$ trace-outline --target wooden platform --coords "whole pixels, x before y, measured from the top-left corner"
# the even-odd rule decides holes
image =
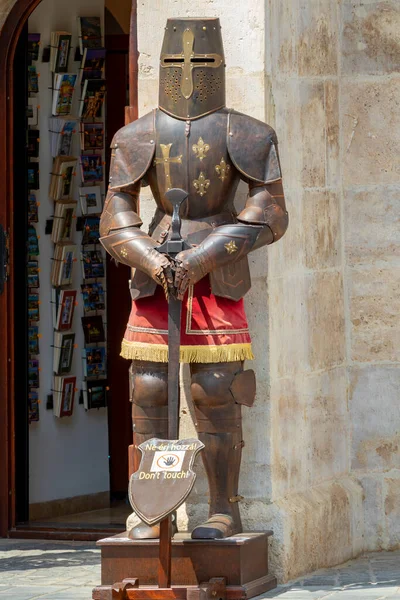
[[[272,534],[271,530],[265,532],[244,533],[222,540],[192,540],[189,534],[177,534],[172,541],[172,587],[175,591],[175,597],[186,597],[185,587],[189,595],[189,588],[198,586],[215,578],[226,578],[226,599],[251,598],[276,587],[276,579],[268,573],[268,539]],[[146,586],[151,586],[153,590],[157,583],[157,577],[159,544],[158,540],[131,540],[124,533],[98,541],[97,545],[101,550],[101,559],[102,585],[93,590],[93,600],[107,597],[106,590],[117,582],[129,579],[138,579],[140,588],[145,592]],[[127,591],[126,599],[131,597]]]

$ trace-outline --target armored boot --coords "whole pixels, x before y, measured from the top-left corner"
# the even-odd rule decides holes
[[[237,433],[199,433],[199,439],[206,445],[202,453],[203,461],[208,479],[210,494],[209,519],[203,524],[196,527],[192,532],[192,539],[211,539],[226,538],[242,531],[242,526],[238,503],[240,499],[238,492],[239,475],[243,442],[240,425]]]
[[[242,531],[242,526],[238,503],[241,498],[238,494],[238,488],[242,449],[241,404],[252,404],[255,392],[255,383],[253,370],[244,372],[241,362],[204,364],[191,364],[192,378],[192,395],[195,405],[197,430],[199,434],[199,438],[205,445],[202,456],[208,480],[210,497],[209,519],[192,531],[192,539],[215,539],[228,537]]]
[[[158,363],[146,361],[132,361],[130,369],[130,399],[132,403],[133,443],[133,471],[137,470],[140,463],[141,453],[137,446],[152,438],[168,439],[168,417],[167,394],[168,365],[164,363]],[[133,539],[151,539],[159,537],[159,524],[151,526],[141,522],[127,533]],[[176,520],[173,515],[173,533],[176,533]]]

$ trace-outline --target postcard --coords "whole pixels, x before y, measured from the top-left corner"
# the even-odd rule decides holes
[[[96,244],[99,243],[99,238],[100,234],[99,231],[100,221],[100,217],[95,216],[85,218],[82,240],[82,245]]]
[[[39,330],[38,326],[30,326],[28,329],[28,343],[29,347],[28,350],[30,355],[38,355],[39,353]]]
[[[91,182],[95,182],[95,183],[103,181],[103,164],[102,155],[91,154],[93,155],[81,155],[81,164],[82,180],[84,184]]]
[[[105,341],[105,333],[104,329],[102,316],[96,315],[97,316],[86,317],[82,317],[82,325],[84,330],[85,340],[86,344],[100,343]]]
[[[102,212],[101,192],[101,188],[98,186],[88,186],[79,188],[79,192],[80,200],[81,204],[82,214],[98,214]]]
[[[30,288],[39,288],[39,270],[38,261],[36,260],[29,260],[27,263],[27,286]]]
[[[39,408],[38,389],[30,389],[28,395],[28,423],[39,421]]]
[[[81,253],[83,272],[83,278],[88,279],[95,278],[93,279],[103,278],[105,275],[103,258],[101,250],[85,250]]]
[[[84,312],[100,311],[105,309],[105,298],[103,284],[98,282],[93,283],[87,283],[81,286],[84,305]]]

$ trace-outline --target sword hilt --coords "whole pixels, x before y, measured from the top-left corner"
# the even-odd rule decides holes
[[[176,255],[183,250],[190,248],[190,246],[181,236],[180,229],[181,231],[181,224],[180,209],[183,202],[185,201],[189,194],[185,190],[178,188],[173,188],[168,190],[165,195],[171,204],[172,204],[173,210],[171,221],[171,233],[168,239],[161,245],[156,248],[160,253],[167,254],[173,258]]]

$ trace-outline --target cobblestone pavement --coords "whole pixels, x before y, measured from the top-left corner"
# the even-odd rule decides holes
[[[0,539],[0,600],[91,600],[91,589],[100,582],[100,554],[94,543],[74,542],[58,542],[11,540]],[[258,600],[270,598],[281,600],[400,600],[400,551],[369,554],[334,568],[318,571],[295,582],[282,586],[262,596]]]

